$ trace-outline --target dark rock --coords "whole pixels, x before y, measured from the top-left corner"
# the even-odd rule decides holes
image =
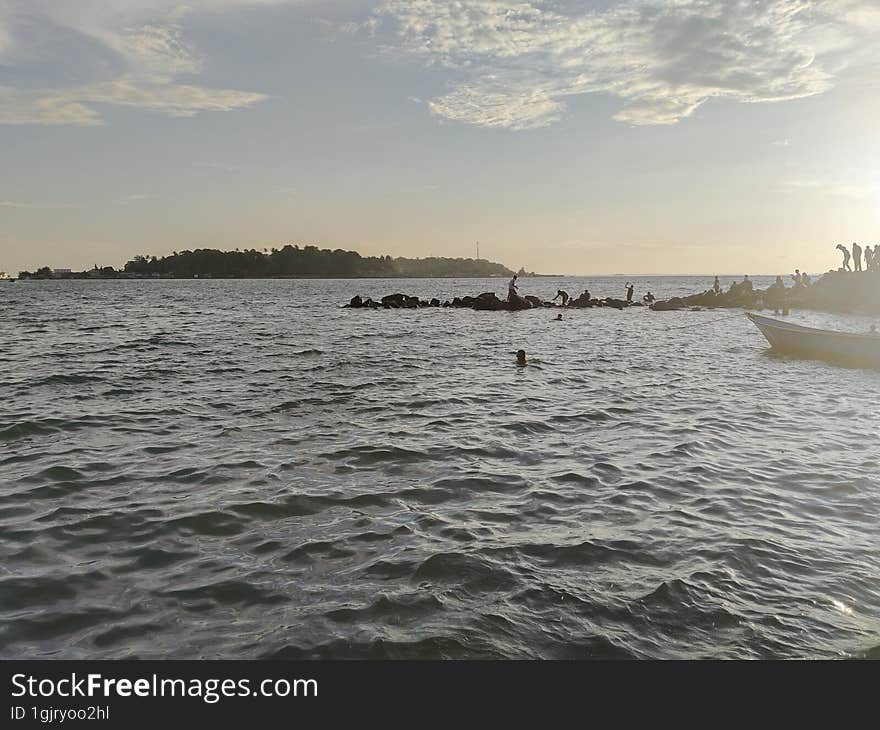
[[[384,296],[381,301],[383,305],[388,304],[394,304],[398,306],[398,307],[402,306],[407,298],[405,295],[398,293],[390,295]]]
[[[501,311],[507,309],[507,303],[502,301],[492,292],[486,292],[475,298],[473,302],[473,308],[479,311]]]
[[[686,304],[682,298],[678,297],[674,297],[668,300],[664,300],[656,301],[651,305],[650,309],[654,311],[674,311],[686,308]]]

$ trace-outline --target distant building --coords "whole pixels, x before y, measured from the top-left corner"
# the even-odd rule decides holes
[[[68,276],[72,274],[72,270],[68,268],[64,268],[62,269],[53,269],[52,274],[53,277],[61,277]]]

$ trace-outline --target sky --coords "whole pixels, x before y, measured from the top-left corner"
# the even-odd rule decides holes
[[[272,248],[289,243],[356,250],[365,255],[474,257],[479,256],[517,268],[570,275],[633,274],[788,274],[796,268],[820,273],[840,264],[836,243],[880,244],[880,0],[188,0],[0,0],[0,270],[118,266],[137,254],[163,255],[190,248]]]

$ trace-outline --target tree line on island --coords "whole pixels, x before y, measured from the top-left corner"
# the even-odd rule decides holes
[[[139,255],[128,261],[121,270],[106,266],[78,272],[42,267],[34,272],[24,271],[19,273],[19,279],[84,278],[416,278],[469,277],[479,278],[512,276],[514,272],[501,264],[481,259],[436,257],[411,258],[384,256],[363,256],[355,251],[320,249],[315,246],[286,245],[282,248],[223,251],[212,249],[186,250],[162,257]],[[536,276],[533,272],[520,269],[519,276]]]

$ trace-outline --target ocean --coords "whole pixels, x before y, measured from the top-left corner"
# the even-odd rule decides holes
[[[505,297],[507,280],[210,280],[17,282],[0,287],[0,657],[25,658],[824,658],[880,656],[880,470],[877,453],[880,373],[776,356],[741,311],[651,312],[647,308],[566,310],[562,323],[551,309],[513,313],[444,309],[367,311],[340,308],[355,294],[377,298],[396,291],[431,298],[494,291]],[[551,298],[557,289],[623,298],[625,278],[522,278],[519,293]],[[649,289],[659,298],[709,289],[709,277],[635,277],[637,300]],[[866,332],[869,319],[793,311],[791,321]],[[515,351],[526,349],[529,364],[517,367]],[[752,277],[760,288],[773,278]]]

